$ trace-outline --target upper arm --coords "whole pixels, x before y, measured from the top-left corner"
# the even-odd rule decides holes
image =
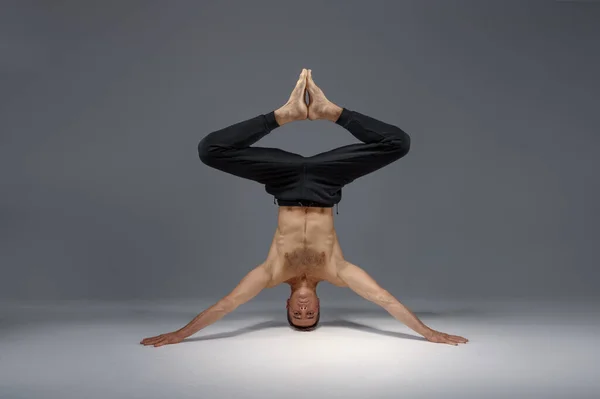
[[[383,288],[366,272],[361,268],[349,262],[344,261],[339,268],[337,273],[339,278],[353,291],[362,297],[381,306],[385,306],[394,302],[396,299]]]
[[[231,306],[235,308],[248,301],[260,293],[265,288],[266,288],[271,280],[271,274],[265,264],[261,264],[246,275],[239,283],[223,300]]]

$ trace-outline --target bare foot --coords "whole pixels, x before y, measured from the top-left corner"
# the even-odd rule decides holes
[[[287,103],[274,112],[277,121],[280,126],[287,123],[294,121],[307,119],[308,113],[308,108],[305,100],[305,96],[308,70],[303,68],[295,87],[292,92]]]
[[[328,100],[323,92],[315,83],[312,78],[312,70],[308,69],[308,76],[306,88],[309,96],[308,115],[308,119],[312,121],[321,119],[330,120],[335,122],[341,114],[342,110],[340,107]]]

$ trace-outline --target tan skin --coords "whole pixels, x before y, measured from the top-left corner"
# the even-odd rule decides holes
[[[455,345],[468,342],[466,338],[437,331],[428,327],[361,268],[345,259],[334,227],[333,208],[301,207],[281,207],[278,212],[278,224],[266,259],[247,274],[232,291],[178,330],[141,340],[141,344],[156,347],[178,343],[215,322],[256,296],[264,289],[287,283],[291,289],[291,294],[285,305],[295,326],[312,326],[319,311],[319,300],[316,294],[317,283],[324,281],[339,287],[348,287],[360,296],[382,307],[395,318],[431,342]],[[298,120],[327,120],[336,122],[343,109],[328,100],[321,89],[314,83],[311,70],[303,69],[289,100],[280,108],[275,111],[275,116],[280,126]],[[307,105],[306,94],[310,98]]]

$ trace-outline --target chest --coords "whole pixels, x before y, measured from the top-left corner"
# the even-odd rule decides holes
[[[298,278],[305,278],[318,281],[326,281],[337,286],[344,286],[343,282],[337,277],[336,268],[336,263],[333,261],[330,252],[302,248],[283,253],[279,255],[277,260],[273,264],[273,281],[274,285],[284,282],[288,282]]]

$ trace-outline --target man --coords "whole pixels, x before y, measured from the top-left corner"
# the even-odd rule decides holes
[[[317,283],[325,281],[340,287],[348,287],[362,297],[381,306],[397,319],[432,342],[455,345],[468,342],[465,338],[438,332],[428,327],[362,269],[344,258],[334,227],[332,206],[341,201],[341,187],[406,155],[410,146],[410,137],[399,128],[354,111],[342,108],[327,99],[323,92],[314,82],[311,70],[303,69],[295,88],[286,104],[276,110],[210,133],[200,141],[198,147],[200,160],[210,167],[263,184],[267,192],[276,198],[279,206],[278,225],[266,260],[248,273],[232,291],[179,330],[142,340],[141,344],[157,347],[178,342],[220,319],[257,295],[262,290],[285,282],[291,286],[291,294],[286,305],[289,324],[295,329],[308,331],[316,328],[320,315],[320,304],[316,292]],[[288,123],[307,119],[312,120],[329,120],[345,128],[362,142],[345,146],[309,157],[305,157],[279,149],[250,146],[273,130]]]

